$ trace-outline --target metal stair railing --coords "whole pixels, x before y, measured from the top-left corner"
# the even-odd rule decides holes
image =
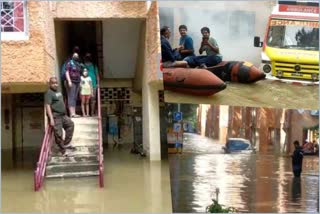
[[[46,129],[42,144],[39,158],[36,166],[36,170],[34,172],[34,191],[38,191],[42,186],[44,179],[45,174],[46,166],[50,152],[53,139],[54,139],[53,134],[53,130],[51,126],[49,124]]]
[[[100,81],[98,77],[97,84],[97,99],[98,117],[98,131],[99,137],[98,144],[99,148],[98,152],[99,156],[99,184],[100,188],[104,187],[104,171],[103,158],[103,154],[102,135],[102,125],[101,106],[101,96],[100,85]]]

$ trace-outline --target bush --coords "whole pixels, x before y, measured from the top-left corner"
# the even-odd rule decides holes
[[[206,211],[208,213],[232,213],[236,212],[236,209],[232,207],[224,208],[219,204],[217,200],[213,199],[212,198],[213,203],[211,205],[207,206]]]

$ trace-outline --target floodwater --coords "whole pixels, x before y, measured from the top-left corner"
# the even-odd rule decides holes
[[[206,207],[211,203],[211,198],[216,198],[216,187],[220,192],[218,197],[219,203],[229,207],[234,207],[240,212],[318,212],[319,200],[318,157],[314,157],[308,156],[304,157],[303,173],[301,179],[294,179],[291,170],[291,159],[288,157],[281,157],[270,154],[223,154],[221,149],[223,145],[219,144],[212,140],[195,134],[185,134],[184,149],[181,155],[175,154],[169,155],[173,212],[205,212]]]
[[[25,150],[23,156],[20,151],[13,162],[10,150],[9,152],[2,151],[2,201],[1,212],[22,212],[26,213],[43,212],[93,213],[94,212],[135,212],[172,213],[169,168],[167,161],[155,162],[151,162],[146,158],[131,154],[129,148],[124,148],[121,150],[105,150],[105,171],[104,175],[105,187],[102,189],[98,187],[98,177],[59,179],[46,179],[43,188],[38,192],[33,192],[33,174],[34,166],[38,152],[33,150]]]
[[[262,107],[297,109],[318,109],[319,85],[297,85],[281,82],[269,80],[263,80],[253,84],[227,83],[227,88],[224,90],[208,97],[188,95],[169,91],[165,91],[164,95],[165,99],[165,102],[172,103],[186,103],[201,104],[222,105],[239,106]]]

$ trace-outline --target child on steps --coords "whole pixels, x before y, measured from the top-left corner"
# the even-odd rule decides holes
[[[88,117],[89,115],[89,103],[90,99],[92,96],[93,92],[92,81],[90,77],[88,75],[88,71],[85,67],[83,70],[83,74],[81,77],[81,81],[80,85],[81,89],[80,93],[81,99],[81,105],[82,113],[84,117]]]

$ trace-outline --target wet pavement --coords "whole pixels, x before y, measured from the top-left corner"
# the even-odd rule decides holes
[[[220,192],[219,197],[219,203],[228,206],[234,207],[240,212],[317,212],[319,205],[319,198],[318,157],[310,156],[305,156],[302,177],[299,179],[294,179],[291,171],[291,159],[288,157],[281,157],[270,154],[223,154],[221,148],[223,145],[217,143],[213,140],[193,134],[185,134],[184,150],[182,155],[169,155],[173,212],[205,212],[205,208],[211,203],[211,197],[215,198],[215,189],[219,188]]]
[[[239,106],[262,107],[282,108],[297,109],[318,109],[319,85],[297,85],[281,82],[269,80],[264,80],[251,84],[228,83],[226,89],[211,96],[207,97],[195,96],[167,91],[164,92],[165,102],[172,103],[182,103],[205,104],[215,105],[214,104],[224,105]]]

